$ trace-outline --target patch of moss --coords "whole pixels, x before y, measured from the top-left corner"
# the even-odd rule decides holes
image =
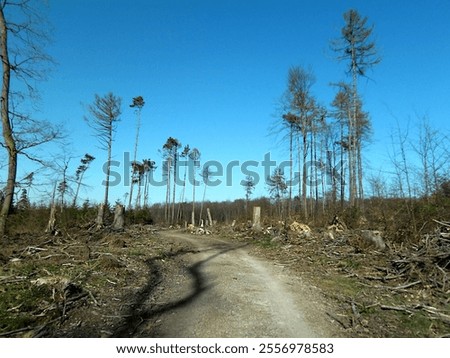
[[[41,313],[40,311],[44,303],[47,307],[49,302],[52,298],[52,292],[48,287],[42,286],[38,287],[30,284],[27,280],[19,283],[13,283],[5,285],[1,290],[0,311],[0,331],[5,332],[27,327],[35,322],[37,314]]]

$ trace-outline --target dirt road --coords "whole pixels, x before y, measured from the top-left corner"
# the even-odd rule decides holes
[[[178,257],[177,266],[173,268],[173,258],[166,258],[172,261],[171,273],[160,278],[161,283],[136,310],[140,311],[147,310],[147,318],[151,316],[151,320],[143,322],[133,335],[152,337],[311,337],[334,336],[334,329],[323,311],[317,294],[297,277],[294,277],[273,263],[251,256],[247,245],[225,241],[216,238],[193,236],[178,232],[161,232],[162,239],[172,243],[181,243],[191,249],[181,255],[173,255]],[[163,267],[166,261],[161,259]]]

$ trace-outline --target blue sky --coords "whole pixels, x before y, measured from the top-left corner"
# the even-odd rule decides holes
[[[53,42],[48,51],[58,63],[47,82],[38,85],[41,92],[40,116],[54,122],[64,122],[71,141],[71,171],[75,170],[85,152],[98,157],[85,177],[91,188],[81,193],[81,197],[100,202],[103,195],[101,168],[107,154],[100,151],[83,118],[87,113],[85,106],[92,102],[96,93],[102,95],[110,91],[123,98],[122,114],[113,149],[115,160],[121,160],[124,151],[133,152],[135,132],[135,114],[129,106],[133,97],[142,95],[147,103],[142,111],[142,124],[138,158],[151,158],[159,164],[156,176],[160,176],[161,158],[158,151],[170,135],[202,152],[202,162],[213,159],[225,164],[231,161],[262,160],[268,151],[276,161],[287,160],[287,147],[269,133],[277,115],[277,102],[286,88],[287,72],[292,65],[311,66],[317,79],[312,91],[321,104],[328,106],[335,94],[329,83],[345,79],[345,65],[335,61],[328,43],[339,36],[343,23],[342,13],[354,7],[374,25],[374,38],[383,61],[369,73],[370,80],[361,80],[360,87],[366,109],[371,115],[374,135],[365,155],[368,172],[388,171],[390,134],[397,118],[402,125],[417,120],[417,116],[427,115],[434,126],[448,132],[450,113],[450,28],[448,24],[450,5],[449,1],[324,1],[260,0],[256,1],[158,0],[121,1],[117,0],[55,0],[50,2],[49,19],[54,28],[52,32]],[[207,200],[224,200],[244,197],[244,192],[238,183],[244,176],[234,169],[233,187],[221,186],[207,189]],[[120,185],[111,189],[111,200],[121,199],[129,189]],[[154,188],[151,193],[151,202],[164,201],[164,188]],[[261,182],[255,190],[255,196],[267,195],[265,184]],[[22,166],[19,176],[30,169]]]

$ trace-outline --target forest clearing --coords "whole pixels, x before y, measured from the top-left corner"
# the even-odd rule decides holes
[[[295,222],[286,228],[280,225],[266,226],[256,232],[245,224],[212,227],[202,231],[185,229],[170,230],[150,225],[133,225],[123,231],[93,230],[88,227],[62,231],[55,235],[19,234],[6,244],[0,256],[1,275],[0,337],[149,337],[170,334],[181,337],[191,334],[214,335],[214,318],[200,316],[189,332],[177,331],[178,323],[168,329],[163,323],[172,313],[177,320],[177,307],[186,306],[188,312],[200,300],[200,311],[209,311],[218,300],[202,300],[202,292],[210,289],[209,276],[189,260],[190,256],[218,247],[223,251],[245,247],[245,256],[260,258],[266,270],[278,270],[298,284],[297,297],[304,305],[296,312],[315,329],[306,328],[297,332],[299,336],[362,337],[441,337],[449,335],[450,327],[448,267],[450,258],[449,224],[440,223],[440,230],[409,247],[386,241],[387,246],[383,251],[362,239],[358,231],[339,228],[336,221],[333,227],[312,230]],[[225,316],[247,317],[245,325],[240,324],[220,333],[227,337],[283,336],[283,332],[268,324],[258,330],[253,325],[262,319],[253,311],[258,308],[257,299],[253,301],[235,302],[221,306]],[[242,259],[231,257],[227,264],[219,267],[226,289],[223,294],[226,299],[244,295],[248,285],[233,287],[233,281],[246,278],[239,266]],[[276,292],[278,285],[269,276],[259,278]],[[195,281],[194,266],[205,282]],[[236,313],[240,309],[255,313],[247,316]],[[224,273],[231,264],[231,277]],[[281,298],[280,305],[290,305]],[[190,294],[196,286],[198,292]]]
[[[400,5],[394,2],[357,4],[363,11],[339,2],[220,1],[136,0],[128,3],[98,0],[86,7],[75,1],[0,0],[1,116],[0,159],[0,337],[450,337],[450,155],[448,121],[449,65],[448,3]]]

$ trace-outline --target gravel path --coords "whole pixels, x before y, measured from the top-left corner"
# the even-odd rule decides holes
[[[202,236],[194,236],[179,232],[160,232],[163,241],[180,243],[191,248],[190,252],[183,255],[176,268],[172,267],[170,277],[166,277],[162,286],[151,299],[153,307],[163,308],[156,320],[141,327],[138,336],[168,337],[318,337],[333,336],[333,328],[320,305],[320,296],[297,277],[289,274],[283,267],[277,266],[272,262],[251,256],[248,247],[244,244],[234,243],[215,238]]]

